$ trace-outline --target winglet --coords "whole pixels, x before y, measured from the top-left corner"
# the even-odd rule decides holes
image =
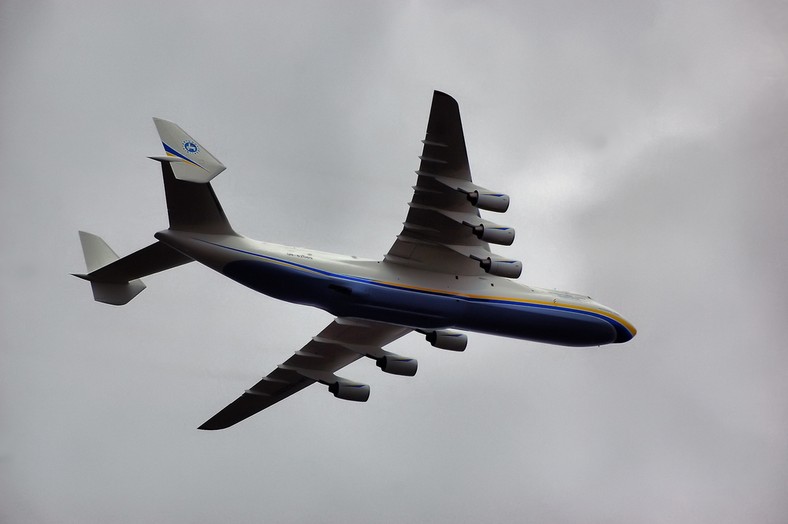
[[[174,159],[170,161],[175,179],[198,183],[206,183],[225,170],[225,166],[192,137],[176,124],[159,118],[153,118],[156,127],[167,156]],[[160,161],[163,157],[150,157]]]

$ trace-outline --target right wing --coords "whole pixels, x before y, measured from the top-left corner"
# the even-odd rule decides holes
[[[487,238],[494,236],[498,244],[510,245],[514,237],[514,230],[485,220],[480,217],[479,208],[502,212],[508,208],[508,196],[490,191],[476,185],[472,181],[458,104],[451,96],[435,90],[419,167],[417,182],[403,229],[385,257],[386,261],[439,272],[470,275],[484,275],[485,271],[478,263],[483,260],[501,258],[491,253]],[[479,204],[480,195],[483,203]]]
[[[226,407],[202,425],[199,429],[212,430],[223,429],[235,424],[316,382],[325,383],[336,397],[366,402],[370,387],[335,376],[334,372],[364,356],[376,359],[380,367],[392,363],[385,360],[390,359],[397,363],[408,362],[415,373],[415,361],[381,350],[383,346],[407,334],[411,329],[405,327],[359,319],[337,318],[295,354]]]

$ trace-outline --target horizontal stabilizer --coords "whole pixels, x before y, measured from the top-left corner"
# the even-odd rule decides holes
[[[139,278],[190,262],[192,259],[159,242],[154,243],[125,257],[121,258],[98,236],[80,230],[79,234],[88,273],[74,275],[91,283],[94,299],[99,302],[115,305],[124,305],[145,289],[145,285]]]
[[[159,118],[153,118],[156,127],[166,153],[169,157],[174,158],[171,162],[173,174],[179,180],[198,183],[206,183],[225,170],[225,166],[192,137],[176,124]],[[160,161],[161,157],[151,157]]]

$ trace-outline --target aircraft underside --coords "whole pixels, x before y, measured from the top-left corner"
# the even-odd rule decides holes
[[[429,276],[420,279],[401,271],[395,265],[383,263],[383,269],[375,269],[382,263],[372,263],[363,274],[341,273],[332,268],[331,260],[321,260],[314,254],[310,260],[283,255],[288,250],[283,246],[272,246],[265,252],[254,250],[255,242],[248,239],[214,237],[203,238],[171,231],[159,232],[157,237],[182,252],[249,288],[277,299],[293,303],[317,307],[339,317],[351,317],[395,324],[415,329],[454,329],[497,334],[508,337],[567,346],[596,346],[629,340],[632,336],[623,324],[587,306],[582,309],[566,304],[541,300],[524,291],[505,295],[491,293],[489,284],[484,288],[466,289],[462,292],[444,289],[426,289],[417,283],[429,280]],[[506,283],[505,279],[493,278],[493,282]]]
[[[597,346],[631,339],[624,327],[591,313],[568,310],[562,307],[498,299],[463,297],[436,290],[430,291],[396,287],[383,283],[316,274],[306,274],[302,271],[258,261],[243,260],[229,263],[222,271],[228,277],[257,291],[281,300],[317,307],[339,317],[351,317],[395,324],[417,329],[456,329],[485,333],[493,333],[508,337],[567,346]]]

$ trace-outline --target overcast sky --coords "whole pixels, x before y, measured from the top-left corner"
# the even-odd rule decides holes
[[[783,332],[788,314],[788,206],[788,8],[780,1],[440,2],[39,2],[4,0],[0,5],[0,314],[0,522],[549,522],[785,522],[788,517],[788,355]],[[433,89],[445,90],[459,100],[474,181],[512,196],[510,212],[494,220],[517,228],[517,241],[498,253],[525,261],[523,283],[585,293],[621,312],[640,329],[633,342],[596,349],[570,349],[474,334],[462,355],[436,350],[414,333],[389,346],[392,351],[419,359],[419,374],[412,378],[385,375],[367,359],[345,369],[341,375],[372,385],[367,404],[337,401],[319,384],[226,431],[198,432],[198,426],[308,341],[332,319],[326,312],[270,300],[193,263],[146,279],[149,289],[123,308],[94,303],[88,284],[68,275],[85,269],[76,230],[98,233],[122,256],[144,246],[167,224],[159,167],[145,156],[162,154],[151,116],[177,121],[229,168],[213,184],[235,229],[253,238],[375,258],[389,250],[408,209]]]

